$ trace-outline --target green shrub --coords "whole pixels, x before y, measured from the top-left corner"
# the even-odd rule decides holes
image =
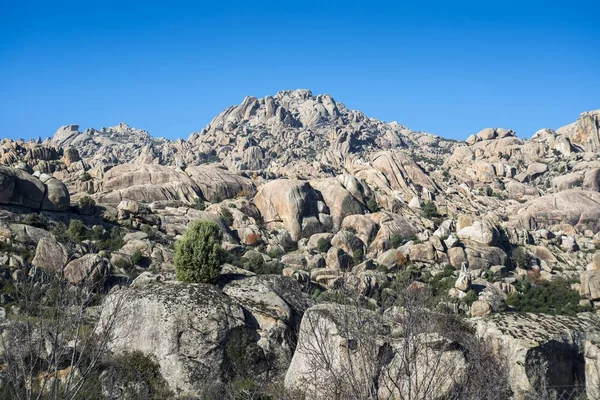
[[[133,265],[134,266],[138,265],[142,259],[143,256],[140,250],[138,249],[137,248],[131,256],[131,262]]]
[[[80,242],[88,238],[88,231],[86,226],[79,220],[73,219],[75,220],[71,220],[67,233],[71,240],[75,242]]]
[[[436,205],[433,202],[429,201],[425,201],[421,208],[421,212],[422,216],[428,219],[437,218],[441,217],[441,216],[438,212]]]
[[[225,253],[221,247],[222,235],[221,231],[218,225],[212,221],[198,220],[191,223],[183,238],[177,241],[175,245],[175,255],[174,260],[176,272],[176,278],[181,281],[191,283],[214,283],[220,272],[222,264],[225,258]]]
[[[354,250],[352,256],[352,260],[354,265],[357,265],[363,262],[364,258],[364,253],[362,248],[361,248]]]
[[[87,172],[83,173],[80,179],[83,183],[84,182],[88,181],[92,179],[91,175]]]
[[[320,238],[317,242],[317,250],[320,252],[324,253],[328,251],[331,247],[331,245],[330,241],[324,238]]]
[[[149,239],[153,239],[155,238],[157,234],[157,230],[154,228],[148,225],[143,225],[141,229],[141,231],[147,234]]]
[[[525,268],[529,268],[533,260],[533,258],[527,249],[523,246],[519,246],[512,252],[511,259],[514,265],[517,267],[527,269]]]
[[[569,282],[565,280],[541,281],[532,282],[528,278],[517,284],[517,291],[510,294],[507,299],[507,304],[519,311],[525,312],[544,313],[556,315],[573,315],[584,310],[579,306],[580,296],[578,292],[570,288]]]
[[[486,195],[489,197],[491,197],[494,193],[493,189],[489,186],[487,186],[485,190],[486,191]]]
[[[460,301],[470,306],[471,305],[476,301],[478,300],[478,296],[477,295],[473,290],[469,290],[466,294]]]
[[[31,213],[33,214],[29,214],[24,218],[23,223],[24,224],[44,229],[47,229],[48,225],[48,220],[45,215],[41,213],[37,214],[35,213]]]
[[[169,390],[168,385],[160,373],[160,365],[149,356],[139,351],[135,351],[129,352],[127,351],[121,354],[113,356],[105,365],[107,372],[105,380],[105,387],[107,382],[111,382],[115,385],[108,386],[109,393],[115,390],[120,394],[119,398],[123,398],[133,400],[152,399],[154,400],[172,398],[173,394]]]
[[[408,241],[399,233],[395,233],[391,236],[390,240],[390,244],[392,247],[393,248],[397,248],[405,244]]]
[[[230,210],[226,207],[222,207],[221,210],[221,216],[222,218],[228,226],[232,226],[234,221],[234,219],[233,215]]]
[[[64,243],[68,242],[70,239],[67,229],[67,227],[64,222],[60,221],[55,224],[51,230],[51,231],[59,242]]]
[[[432,287],[433,294],[436,296],[445,296],[450,289],[454,287],[456,280],[454,277],[455,269],[450,265],[446,265],[441,273],[437,274],[436,276],[431,279],[430,283]]]
[[[80,208],[94,208],[96,205],[95,200],[93,199],[89,196],[85,196],[81,198],[78,203]]]
[[[194,208],[202,211],[206,209],[206,205],[203,199],[199,198],[196,198],[192,206]]]
[[[374,198],[370,198],[367,202],[367,207],[369,210],[369,211],[373,213],[378,211],[379,209],[378,203],[377,202]]]

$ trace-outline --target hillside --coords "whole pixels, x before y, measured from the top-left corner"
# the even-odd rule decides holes
[[[543,128],[524,141],[508,128],[485,128],[461,142],[413,130],[396,122],[385,123],[348,108],[327,94],[314,96],[309,90],[293,90],[261,98],[250,97],[218,114],[205,128],[183,140],[158,139],[127,124],[83,131],[76,125],[63,126],[43,142],[3,139],[0,146],[0,223],[3,320],[1,329],[13,341],[29,316],[44,321],[41,311],[28,315],[23,288],[32,285],[38,290],[59,275],[60,281],[95,298],[82,308],[80,324],[98,333],[112,330],[104,345],[115,355],[136,351],[153,357],[159,371],[153,381],[163,380],[171,395],[219,397],[232,389],[231,382],[250,381],[258,394],[267,381],[282,385],[274,390],[284,398],[283,388],[303,398],[426,398],[526,398],[547,398],[576,392],[594,400],[600,393],[600,110],[585,112],[564,128]],[[215,222],[226,253],[221,273],[213,285],[176,282],[175,246],[196,219]],[[66,334],[49,341],[69,354],[86,354]],[[54,366],[53,378],[74,364],[36,353],[41,365]],[[101,367],[119,389],[105,398],[117,398],[130,390],[109,367]],[[136,393],[144,397],[159,390],[146,381]],[[35,322],[36,347],[46,332]],[[33,302],[41,304],[48,299],[44,288]],[[485,359],[484,344],[491,344],[490,359]],[[90,360],[76,366],[83,371]]]

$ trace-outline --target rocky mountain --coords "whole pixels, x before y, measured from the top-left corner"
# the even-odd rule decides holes
[[[3,288],[18,288],[50,272],[59,273],[74,287],[92,287],[104,300],[91,318],[97,333],[109,328],[119,334],[105,343],[114,355],[135,351],[152,356],[173,395],[214,396],[237,378],[277,382],[307,398],[347,397],[350,381],[355,398],[562,398],[567,392],[598,399],[600,332],[600,110],[583,113],[575,122],[559,129],[542,128],[526,140],[505,128],[486,128],[460,142],[412,130],[395,122],[385,123],[346,107],[329,96],[296,89],[261,98],[249,97],[219,114],[202,130],[175,141],[153,138],[148,132],[125,125],[81,131],[77,125],[65,125],[45,141],[2,140],[0,148],[0,232]],[[213,220],[220,228],[228,260],[216,285],[176,282],[174,245],[194,220]],[[5,328],[23,311],[17,296],[5,289],[0,300],[7,310]],[[256,367],[253,375],[244,375],[232,360],[232,352]],[[505,376],[506,392],[488,390],[483,383]],[[504,372],[484,376],[480,365],[490,362]],[[428,293],[426,305],[415,306],[410,293]],[[495,361],[484,361],[484,343],[491,343]],[[430,371],[432,360],[446,368],[412,376],[410,370]],[[363,322],[349,326],[347,315]],[[410,353],[411,368],[402,363]],[[356,377],[355,364],[363,366]]]

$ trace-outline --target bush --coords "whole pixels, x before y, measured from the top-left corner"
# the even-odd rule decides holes
[[[142,259],[143,256],[140,250],[138,249],[137,248],[131,256],[131,262],[133,265],[134,266],[138,265]]]
[[[67,230],[67,227],[64,222],[60,221],[54,225],[54,226],[51,231],[59,242],[64,243],[68,242],[70,239],[70,237]]]
[[[423,217],[428,218],[426,219],[438,218],[441,216],[438,212],[436,205],[433,202],[429,201],[425,201],[421,209],[421,213]]]
[[[369,210],[369,211],[373,213],[378,211],[379,209],[379,207],[376,200],[374,198],[370,198],[367,202],[367,207]]]
[[[74,219],[70,223],[68,228],[67,233],[71,240],[75,242],[80,242],[87,239],[88,237],[87,227],[79,220]]]
[[[331,242],[324,238],[320,238],[317,242],[317,250],[320,252],[324,253],[328,251],[331,247]]]
[[[222,207],[221,210],[221,216],[228,226],[232,226],[234,221],[233,215],[230,210],[226,207]]]
[[[533,260],[532,256],[525,247],[520,246],[515,249],[512,253],[511,259],[514,265],[517,267],[525,269],[529,268]]]
[[[177,241],[175,245],[175,255],[174,260],[176,272],[176,278],[181,281],[191,283],[214,283],[219,274],[221,269],[221,265],[225,259],[225,253],[221,247],[222,235],[221,231],[218,225],[211,221],[199,220],[191,223],[183,238]]]
[[[526,312],[544,313],[556,315],[559,314],[574,316],[577,312],[583,311],[579,305],[580,297],[578,292],[570,288],[569,282],[565,280],[543,281],[532,281],[528,279],[524,279],[517,287],[517,291],[510,294],[507,300],[507,304],[519,311]]]
[[[390,240],[390,244],[392,247],[393,248],[397,248],[405,244],[408,241],[399,233],[395,233],[391,236]]]
[[[78,203],[80,208],[92,208],[96,206],[95,200],[93,199],[89,196],[85,196],[81,198]]]
[[[44,229],[47,229],[48,223],[48,221],[45,215],[41,213],[37,214],[33,213],[28,215],[24,218],[23,222],[24,224]]]
[[[363,262],[364,258],[364,254],[363,250],[359,248],[359,249],[354,250],[352,256],[353,264],[356,265],[357,265]]]
[[[160,365],[150,357],[139,351],[132,351],[117,355],[108,361],[107,366],[107,373],[105,377],[105,390],[114,395],[118,392],[119,398],[134,399],[161,399],[172,398],[173,394],[169,390],[168,385],[160,373]]]
[[[83,173],[80,179],[83,183],[84,182],[88,181],[92,179],[91,175],[87,172]]]
[[[154,228],[148,225],[143,225],[141,229],[141,231],[147,234],[149,239],[155,239],[157,234],[157,230]]]

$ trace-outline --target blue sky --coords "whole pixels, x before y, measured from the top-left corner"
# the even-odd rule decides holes
[[[309,88],[314,94],[328,93],[351,109],[359,109],[371,117],[398,122],[413,128],[461,140],[487,126],[512,128],[523,138],[544,127],[557,128],[575,120],[582,111],[600,108],[600,1],[527,1],[451,2],[419,1],[403,2],[306,0],[301,2],[231,1],[46,1],[0,1],[0,137],[23,138],[51,136],[60,125],[79,124],[80,128],[110,126],[122,121],[171,140],[201,129],[226,106],[240,103],[247,94],[261,97],[284,89]]]

